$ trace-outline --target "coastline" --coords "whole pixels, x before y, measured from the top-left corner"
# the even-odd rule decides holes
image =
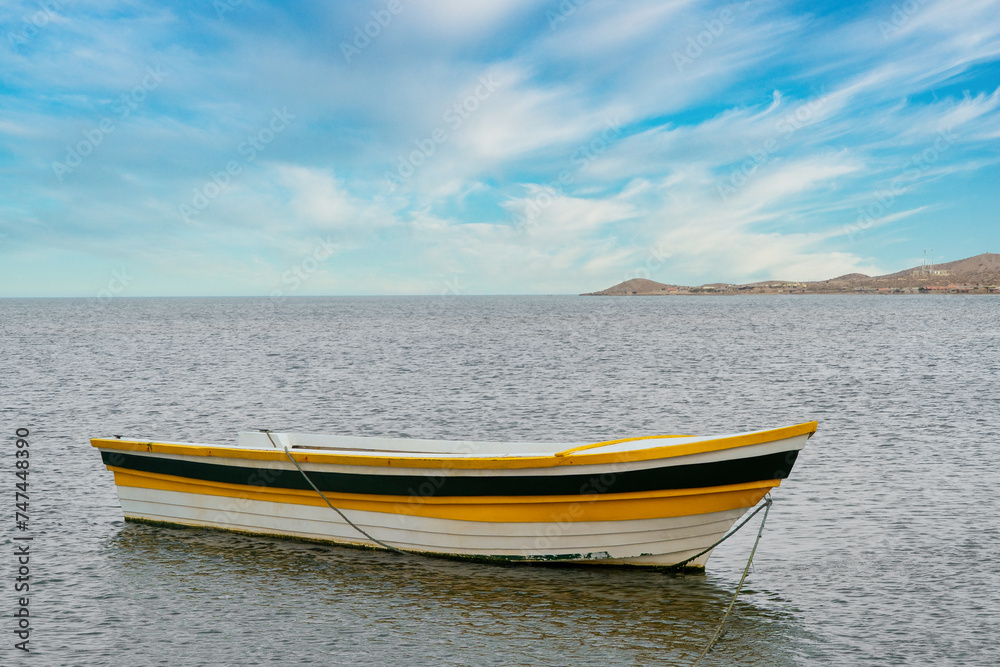
[[[578,296],[600,296],[615,297],[619,296],[636,297],[676,296],[683,297],[754,296],[797,295],[842,295],[863,296],[867,295],[892,296],[957,295],[981,296],[1000,295],[1000,287],[983,290],[972,289],[966,290],[938,291],[922,290],[848,290],[844,291],[820,290],[789,290],[785,291],[777,290],[740,291],[736,290],[652,292],[615,293],[615,294],[598,292],[581,294]]]
[[[939,265],[926,264],[895,273],[877,276],[854,273],[819,281],[796,281],[772,280],[741,284],[717,282],[694,286],[661,283],[643,278],[633,278],[601,291],[584,293],[580,296],[706,296],[729,295],[804,294],[904,295],[909,294],[968,294],[975,295],[1000,294],[1000,254],[984,253],[976,256]]]

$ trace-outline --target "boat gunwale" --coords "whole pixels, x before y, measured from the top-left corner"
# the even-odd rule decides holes
[[[312,449],[277,449],[243,448],[226,445],[194,444],[100,438],[91,439],[92,446],[101,450],[142,452],[269,461],[287,461],[290,454],[297,462],[341,465],[438,469],[511,469],[619,463],[671,458],[761,444],[803,435],[810,437],[816,432],[818,421],[811,421],[790,426],[681,443],[610,452],[592,451],[602,447],[631,442],[680,437],[684,436],[644,436],[599,442],[545,455],[536,454],[475,457],[462,454],[440,454],[429,456],[424,452],[392,452],[396,454],[410,453],[414,456],[383,456],[345,452],[329,453]]]

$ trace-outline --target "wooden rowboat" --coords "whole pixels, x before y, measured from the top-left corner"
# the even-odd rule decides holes
[[[789,475],[798,453],[817,429],[817,421],[777,429],[710,437],[650,436],[577,444],[476,442],[336,436],[292,433],[240,432],[236,445],[209,445],[108,438],[91,440],[114,477],[126,520],[219,529],[455,557],[512,561],[559,561],[619,565],[704,567],[712,551],[699,554],[722,537],[744,513]]]

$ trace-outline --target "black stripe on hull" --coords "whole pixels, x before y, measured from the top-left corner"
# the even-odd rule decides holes
[[[795,462],[798,451],[787,451],[748,458],[600,474],[573,474],[546,476],[447,476],[430,471],[425,475],[392,475],[322,472],[309,472],[309,477],[323,492],[407,496],[521,496],[580,495],[671,490],[728,485],[786,478]],[[284,489],[309,490],[310,486],[297,470],[275,470],[162,458],[116,452],[102,451],[102,460],[107,465],[131,470],[177,476],[196,480]]]

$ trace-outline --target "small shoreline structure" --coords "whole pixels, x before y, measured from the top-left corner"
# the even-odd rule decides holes
[[[937,265],[924,265],[891,274],[873,277],[858,273],[849,274],[823,281],[793,281],[773,280],[744,284],[712,283],[699,286],[687,286],[667,284],[640,278],[628,280],[601,291],[581,294],[584,296],[697,296],[771,294],[876,294],[881,295],[904,294],[1000,294],[1000,254],[985,253],[973,257]]]

